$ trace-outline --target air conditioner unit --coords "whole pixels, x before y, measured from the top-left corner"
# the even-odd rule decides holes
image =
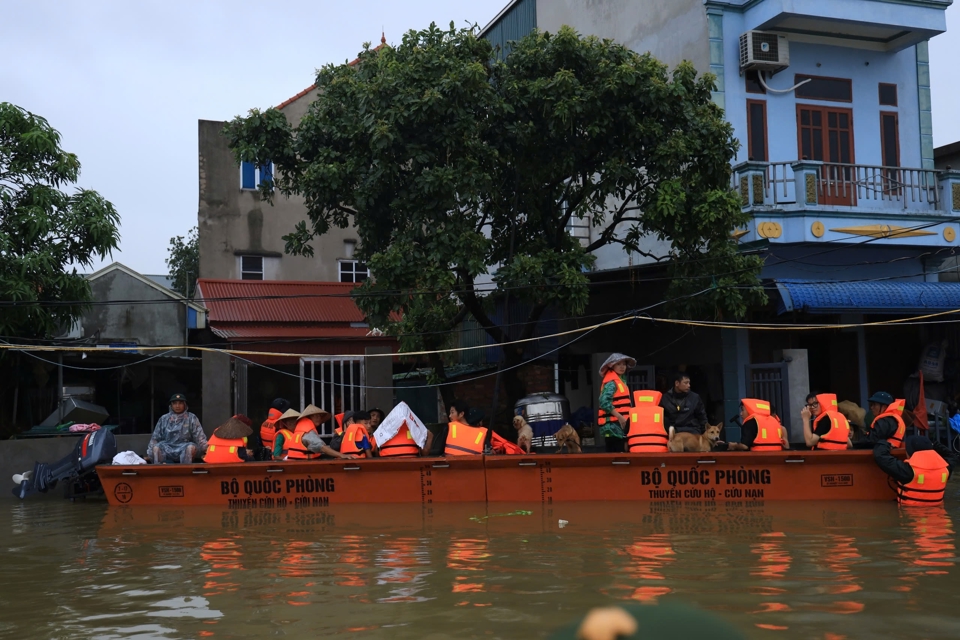
[[[760,31],[748,31],[740,35],[740,70],[763,70],[776,72],[789,67],[789,45],[786,37],[778,34]]]

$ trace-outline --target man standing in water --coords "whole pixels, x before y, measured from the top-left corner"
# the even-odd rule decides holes
[[[205,434],[197,417],[188,411],[185,396],[179,392],[170,397],[170,411],[159,419],[147,448],[147,461],[155,464],[168,463],[189,463],[206,452],[208,444]]]
[[[882,441],[874,446],[874,457],[879,467],[889,476],[897,482],[897,498],[900,505],[923,506],[942,506],[947,481],[958,461],[955,455],[945,446],[938,442],[932,442],[925,436],[914,435],[907,437],[904,441],[907,457],[905,461],[901,461],[892,455],[890,442]]]

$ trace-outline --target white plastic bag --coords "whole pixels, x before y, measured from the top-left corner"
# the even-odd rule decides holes
[[[146,461],[134,452],[132,451],[124,451],[115,455],[112,461],[112,465],[133,465],[146,464]]]
[[[919,368],[923,373],[926,382],[944,382],[944,376],[943,376],[948,344],[947,339],[939,343],[931,343],[925,346],[921,354]]]

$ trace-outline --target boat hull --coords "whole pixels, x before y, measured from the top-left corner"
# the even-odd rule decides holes
[[[349,460],[327,460],[225,464],[105,466],[96,467],[107,498],[112,505],[214,505],[232,508],[324,507],[339,504],[390,503],[471,503],[605,501],[693,502],[714,500],[773,501],[820,500],[895,500],[895,493],[886,475],[875,465],[871,451],[786,451],[765,453],[739,452],[701,454],[593,454]]]

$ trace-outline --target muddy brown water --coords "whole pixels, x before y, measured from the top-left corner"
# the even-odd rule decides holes
[[[960,501],[954,495],[944,510],[909,512],[889,503],[609,503],[552,505],[435,505],[431,507],[371,505],[275,510],[231,510],[219,508],[119,508],[96,502],[76,503],[49,501],[8,503],[0,509],[3,561],[0,565],[0,636],[12,638],[538,638],[578,618],[592,605],[677,600],[717,613],[754,638],[960,638],[960,588],[956,532],[960,523]]]

